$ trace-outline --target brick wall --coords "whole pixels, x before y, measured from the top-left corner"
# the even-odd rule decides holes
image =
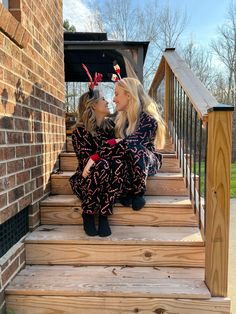
[[[0,225],[29,205],[29,221],[31,229],[39,224],[39,201],[50,192],[50,174],[58,164],[58,155],[64,146],[65,138],[64,103],[64,69],[62,0],[9,0],[9,11],[0,3]],[[11,267],[9,273],[13,273],[21,266],[21,262],[12,262],[5,262],[1,278],[1,290],[9,279],[7,267]],[[17,249],[15,255],[15,260],[22,257],[22,252]],[[0,300],[4,299],[0,290],[0,292]]]

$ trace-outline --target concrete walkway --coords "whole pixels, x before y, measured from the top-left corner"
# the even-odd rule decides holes
[[[236,314],[236,199],[231,199],[231,208],[230,213],[231,211],[230,222],[230,232],[229,253],[229,275],[228,280],[229,278],[228,285],[228,294],[231,300],[231,314]]]

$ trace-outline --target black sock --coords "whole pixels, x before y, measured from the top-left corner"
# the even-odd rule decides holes
[[[98,235],[98,234],[95,224],[95,218],[93,214],[87,214],[83,213],[82,215],[83,219],[83,225],[85,233],[89,236],[94,236]]]
[[[120,197],[119,202],[120,200],[120,202],[123,206],[128,207],[132,205],[133,196],[130,194],[129,194],[126,196]]]
[[[110,235],[111,235],[111,231],[108,220],[108,217],[103,215],[99,215],[99,222],[98,233],[100,237],[106,237]]]
[[[144,197],[144,193],[139,193],[139,194],[134,196],[132,202],[132,206],[133,210],[137,210],[136,211],[140,210],[145,206],[146,202]]]

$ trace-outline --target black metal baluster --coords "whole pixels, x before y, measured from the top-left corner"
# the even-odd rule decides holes
[[[189,154],[188,156],[189,152],[189,124],[188,126],[189,119],[189,100],[187,96],[187,100],[186,117],[186,188],[187,188],[189,183],[188,180],[188,162]]]
[[[194,165],[194,211],[196,214],[196,165],[197,149],[197,113],[195,109],[194,120],[194,162],[193,167]]]
[[[205,166],[205,172],[204,189],[204,202],[205,208],[204,206],[205,211],[204,220],[204,233],[205,235],[206,227],[206,207],[207,209],[206,204],[207,200],[206,195],[207,177],[207,152],[208,136],[208,123],[206,124],[206,128],[205,145],[205,158],[204,162]]]
[[[189,165],[190,173],[190,177],[189,175],[190,183],[190,200],[192,200],[192,132],[193,134],[192,125],[192,119],[193,107],[191,103],[190,102],[191,107],[190,108],[190,157],[189,155],[190,163],[190,167]]]
[[[203,146],[202,137],[202,121],[200,118],[199,123],[199,161],[198,165],[199,171],[199,187],[198,191],[199,195],[198,199],[199,209],[199,228],[201,228],[201,190],[202,182],[201,184],[202,175],[201,177],[202,160],[202,144]]]

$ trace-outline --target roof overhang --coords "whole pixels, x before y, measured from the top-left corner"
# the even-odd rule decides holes
[[[127,76],[127,71],[124,58],[128,59],[130,64],[132,65],[138,77],[142,80],[143,66],[148,48],[149,42],[123,41],[106,40],[106,36],[102,33],[65,33],[64,40],[65,75],[65,81],[83,82],[87,82],[88,78],[82,66],[82,62],[87,66],[92,76],[96,72],[103,73],[103,82],[111,82],[111,73],[115,73],[113,67],[113,61],[116,60],[121,69],[121,76]],[[86,40],[86,34],[90,39],[93,38],[92,40]]]

